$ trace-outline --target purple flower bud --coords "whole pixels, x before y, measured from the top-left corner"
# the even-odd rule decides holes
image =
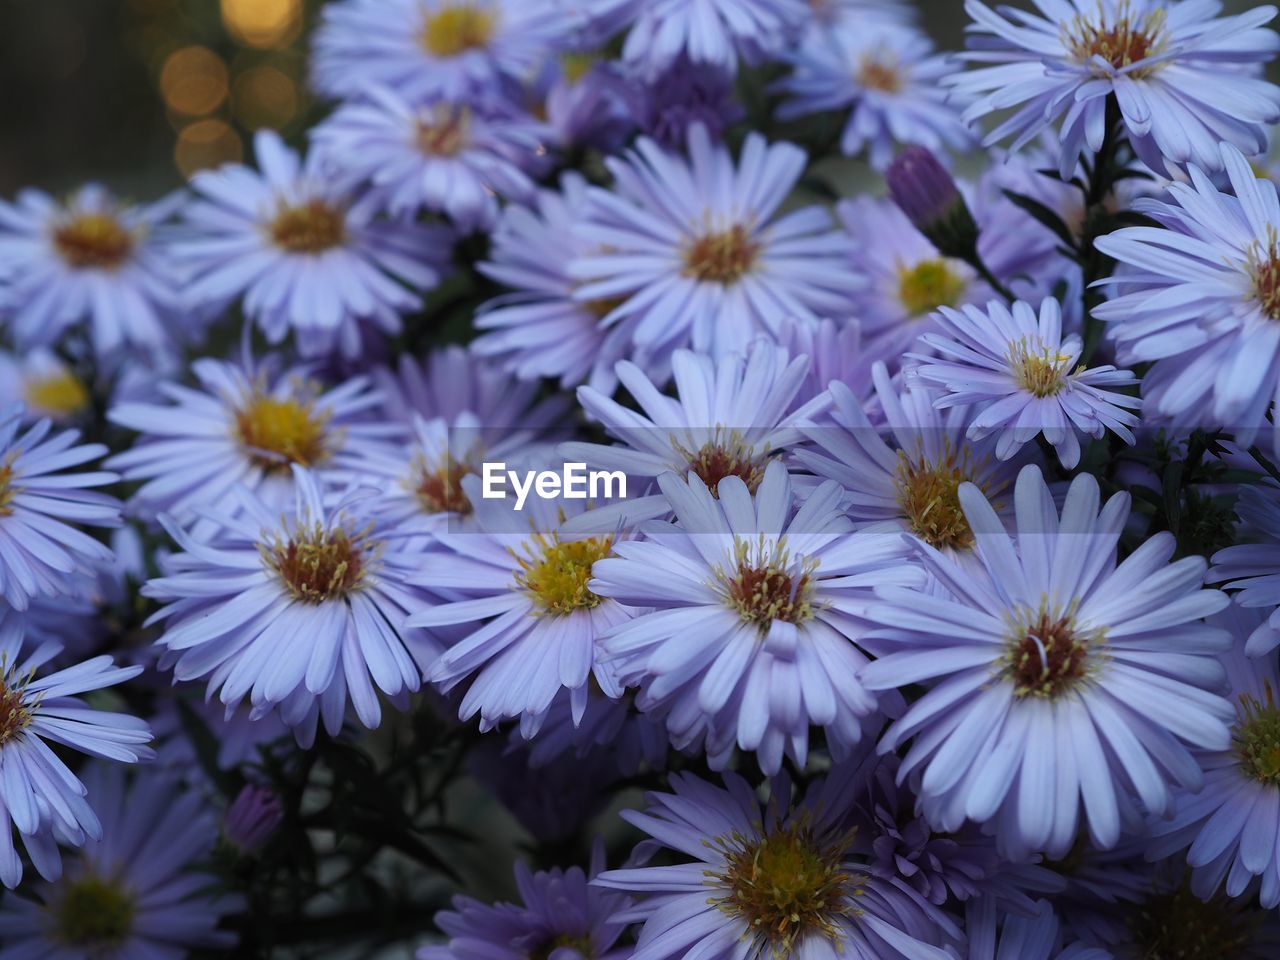
[[[893,200],[909,219],[943,254],[968,260],[976,249],[978,229],[952,176],[929,149],[921,146],[910,146],[892,162],[886,173],[887,184]]]
[[[223,837],[244,854],[255,855],[265,846],[279,826],[283,818],[283,807],[280,799],[272,790],[252,784],[246,784],[226,811],[223,826]]]

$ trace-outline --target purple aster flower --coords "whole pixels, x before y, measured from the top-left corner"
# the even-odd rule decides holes
[[[465,530],[439,534],[441,548],[417,559],[414,583],[457,599],[414,611],[405,624],[410,627],[467,629],[429,668],[428,678],[446,691],[471,678],[458,713],[466,721],[479,714],[481,730],[488,730],[505,720],[519,720],[522,736],[534,737],[561,689],[569,691],[575,724],[585,712],[591,681],[610,698],[622,695],[612,670],[602,664],[598,652],[599,637],[631,616],[624,606],[589,589],[593,564],[617,550],[625,531],[596,536],[567,536],[561,529],[564,518],[587,508],[582,500],[529,498],[522,514],[511,514],[509,501],[482,498],[479,476],[464,477],[462,487],[472,507],[472,525]]]
[[[1224,589],[1240,591],[1234,595],[1236,603],[1247,609],[1259,609],[1267,615],[1255,625],[1247,641],[1246,654],[1257,657],[1268,654],[1280,645],[1280,489],[1272,482],[1242,486],[1235,509],[1241,521],[1242,538],[1257,541],[1233,544],[1215,553],[1207,578],[1209,582],[1221,582]]]
[[[798,36],[809,16],[808,4],[803,0],[696,0],[648,0],[640,5],[638,15],[627,36],[623,49],[623,58],[629,67],[648,78],[661,73],[683,54],[694,64],[712,66],[732,74],[737,72],[740,60],[752,65],[777,56]]]
[[[498,196],[523,202],[535,189],[527,171],[546,154],[547,129],[533,119],[509,109],[482,109],[451,100],[409,101],[386,87],[372,87],[360,99],[348,101],[312,131],[313,144],[322,151],[334,171],[355,186],[368,187],[361,203],[370,203],[401,219],[411,219],[420,212],[445,213],[462,232],[489,231],[498,218]]]
[[[94,767],[88,778],[103,818],[102,838],[88,842],[60,879],[34,887],[35,899],[5,897],[0,906],[0,923],[5,931],[0,960],[177,960],[196,948],[233,950],[236,935],[218,928],[222,918],[243,908],[240,897],[214,892],[215,878],[198,865],[212,853],[217,837],[217,820],[200,794],[184,790],[161,774],[140,775],[129,787],[120,768]]]
[[[829,319],[813,320],[791,318],[784,324],[779,336],[779,343],[794,357],[805,356],[810,358],[809,373],[798,394],[798,399],[805,403],[823,396],[832,381],[838,381],[860,398],[868,398],[872,392],[872,357],[864,345],[860,324],[855,320],[839,323]],[[823,413],[813,413],[814,418],[825,417]]]
[[[51,743],[94,757],[130,764],[155,756],[146,745],[153,737],[146,723],[131,716],[91,709],[78,695],[112,686],[137,676],[143,667],[116,667],[109,656],[97,657],[51,673],[42,669],[61,649],[55,643],[28,644],[24,653],[21,633],[0,617],[0,884],[13,889],[24,873],[14,839],[24,848],[38,874],[54,881],[61,871],[57,842],[74,845],[102,837],[102,825],[85,798],[89,790],[50,748]]]
[[[774,333],[782,317],[847,316],[852,310],[851,298],[859,283],[849,264],[850,244],[832,225],[828,210],[814,205],[779,214],[779,209],[805,168],[805,152],[788,143],[768,144],[758,133],[748,135],[737,165],[724,147],[713,144],[705,128],[696,124],[689,132],[689,159],[664,152],[653,140],[642,139],[626,158],[605,161],[617,181],[612,191],[591,187],[589,216],[578,232],[594,248],[570,264],[569,275],[581,283],[574,296],[584,302],[617,301],[601,322],[610,325],[630,320],[636,324],[630,340],[642,366],[683,346],[718,355],[741,349],[760,332]]]
[[[673,743],[679,750],[704,743],[712,768],[724,768],[735,747],[754,753],[764,773],[777,773],[785,753],[802,767],[807,757],[811,726],[822,727],[832,753],[844,756],[862,737],[881,704],[856,681],[856,671],[868,661],[853,640],[866,630],[857,613],[875,583],[919,584],[917,569],[903,565],[904,543],[898,535],[857,534],[836,509],[842,492],[836,483],[821,484],[796,510],[786,467],[775,461],[766,468],[754,497],[740,477],[721,478],[717,496],[692,472],[686,481],[669,472],[658,480],[677,521],[647,525],[644,540],[614,544],[614,557],[597,560],[589,590],[637,608],[654,608],[616,627],[604,638],[604,651],[624,684],[638,686],[637,707],[665,721]],[[888,712],[897,710],[896,697],[885,701]]]
[[[633,322],[606,327],[600,321],[618,305],[613,301],[582,301],[574,297],[578,284],[569,274],[568,263],[594,248],[575,233],[588,207],[587,181],[574,171],[563,175],[559,191],[539,190],[533,206],[508,206],[492,235],[488,260],[477,265],[483,274],[511,291],[483,305],[474,320],[481,334],[470,346],[477,355],[491,358],[505,370],[523,380],[535,381],[543,377],[555,377],[567,388],[583,383],[610,395],[615,387],[614,364],[624,356]]]
[[[606,154],[618,153],[637,127],[642,90],[639,84],[626,74],[620,63],[605,58],[603,53],[584,51],[567,53],[548,63],[526,94],[530,112],[544,118],[554,144],[563,150],[578,148],[594,148]]]
[[[950,85],[969,103],[964,119],[970,122],[994,112],[1017,108],[986,137],[987,145],[1012,136],[1018,149],[1048,127],[1058,124],[1061,146],[1059,173],[1068,180],[1084,147],[1096,154],[1106,133],[1106,104],[1114,95],[1131,144],[1146,165],[1160,173],[1190,161],[1210,171],[1222,169],[1219,142],[1226,141],[1253,155],[1265,151],[1267,126],[1280,120],[1280,88],[1258,77],[1259,65],[1270,60],[1280,45],[1277,35],[1263,26],[1275,17],[1275,7],[1262,6],[1232,17],[1217,18],[1222,6],[1218,2],[1174,3],[1161,0],[1035,0],[1041,16],[1005,8],[993,11],[977,0],[966,0],[965,9],[974,20],[972,49],[961,58],[987,66],[949,78]]]
[[[819,112],[848,112],[839,147],[849,157],[866,151],[871,165],[878,170],[886,169],[900,144],[919,144],[934,150],[966,148],[972,141],[956,107],[939,81],[951,72],[950,57],[934,53],[933,44],[924,33],[899,21],[866,16],[830,28],[816,27],[807,32],[804,42],[788,57],[794,71],[773,87],[787,96],[777,113],[784,120]]]
[[[646,812],[624,811],[623,817],[653,838],[647,846],[668,849],[687,858],[668,866],[644,866],[607,871],[596,880],[599,885],[645,895],[637,906],[621,915],[622,919],[643,922],[634,960],[671,960],[693,956],[714,960],[774,957],[813,960],[845,957],[854,960],[950,960],[955,954],[941,945],[958,943],[962,934],[946,916],[903,884],[871,876],[850,848],[852,836],[840,823],[847,806],[847,777],[836,773],[811,785],[803,800],[793,805],[787,778],[776,778],[766,805],[740,776],[726,773],[724,789],[683,773],[671,776],[671,793],[648,793]]]
[[[940,332],[923,334],[920,340],[941,358],[908,354],[916,363],[906,374],[942,391],[934,403],[941,408],[968,404],[973,412],[967,435],[976,441],[994,435],[996,456],[1007,461],[1039,434],[1054,447],[1063,466],[1070,469],[1078,464],[1081,450],[1079,434],[1098,439],[1108,428],[1132,446],[1138,417],[1129,411],[1140,407],[1141,400],[1113,389],[1138,384],[1133,372],[1108,365],[1087,368],[1079,364],[1083,341],[1074,334],[1063,337],[1061,307],[1057,300],[1047,297],[1040,305],[1038,318],[1033,306],[1017,300],[1011,308],[994,299],[983,310],[971,305],[959,310],[941,307],[936,321]]]
[[[1269,909],[1280,905],[1280,711],[1275,699],[1280,689],[1280,671],[1271,657],[1253,659],[1246,654],[1246,639],[1261,620],[1259,613],[1233,605],[1210,619],[1210,623],[1230,631],[1236,644],[1222,659],[1237,713],[1230,749],[1200,755],[1199,760],[1204,772],[1204,788],[1195,793],[1179,792],[1171,819],[1152,819],[1146,859],[1159,860],[1184,851],[1191,870],[1190,891],[1208,901],[1220,888],[1232,899],[1256,893],[1262,906]]]
[[[369,521],[370,496],[353,493],[327,506],[313,474],[294,465],[295,506],[283,517],[244,486],[234,492],[236,512],[202,511],[200,516],[216,527],[202,542],[168,522],[167,528],[184,552],[168,559],[169,575],[150,580],[140,592],[164,605],[148,623],[162,623],[160,670],[173,669],[175,680],[208,680],[208,692],[232,709],[248,697],[255,718],[277,710],[302,746],[310,746],[319,717],[331,736],[339,734],[350,702],[364,727],[379,726],[382,712],[375,686],[400,707],[420,685],[423,668],[439,650],[430,637],[403,633],[401,626],[409,611],[425,603],[425,596],[405,582],[416,558],[402,553]]]
[[[185,293],[191,302],[221,310],[242,296],[242,309],[274,345],[282,342],[292,330],[298,351],[305,356],[319,356],[339,349],[346,357],[359,354],[363,327],[371,326],[389,334],[401,330],[401,315],[422,306],[417,293],[434,287],[450,262],[451,234],[444,227],[400,221],[375,221],[376,204],[353,196],[347,186],[323,167],[322,153],[313,149],[304,161],[285,146],[277,133],[263,128],[254,140],[260,172],[238,163],[196,174],[191,185],[201,196],[184,210],[190,234],[175,250],[194,275]]]
[[[222,837],[243,855],[253,856],[258,854],[270,840],[283,820],[283,804],[279,796],[268,788],[249,783],[244,786],[229,806],[224,816],[222,827]]]
[[[670,507],[648,482],[668,472],[696,474],[715,495],[719,481],[736,475],[754,493],[769,461],[802,439],[798,427],[823,411],[830,401],[825,393],[803,404],[798,397],[811,367],[808,356],[791,357],[787,351],[762,338],[752,343],[746,355],[733,353],[716,362],[707,356],[680,349],[672,358],[677,397],[666,396],[638,367],[624,360],[615,367],[620,381],[641,409],[637,413],[587,386],[578,389],[578,398],[585,412],[621,443],[613,446],[578,442],[563,443],[559,449],[565,460],[585,462],[599,469],[623,471],[638,495],[627,501],[601,507],[584,516],[581,522],[601,531],[612,529],[621,515],[633,522],[669,514]]]
[[[860,399],[843,383],[831,383],[832,411],[823,421],[801,429],[808,442],[792,452],[797,462],[817,477],[838,482],[845,490],[842,506],[849,519],[877,530],[901,530],[946,553],[969,552],[975,537],[958,498],[961,485],[972,482],[1002,510],[1018,466],[995,459],[990,441],[972,441],[967,436],[970,412],[957,406],[942,412],[935,407],[936,393],[918,384],[897,390],[882,363],[875,364],[872,371],[876,397],[884,417],[873,423]]]
[[[733,99],[733,74],[717,67],[691,63],[686,56],[682,55],[643,86],[643,110],[641,124],[643,131],[667,151],[678,152],[688,150],[688,133],[695,124],[701,124],[714,140],[719,140],[725,130],[742,118],[743,110]]]
[[[1116,493],[1099,511],[1099,483],[1089,474],[1075,477],[1060,513],[1037,466],[1027,466],[1015,488],[1016,543],[977,486],[962,484],[958,496],[975,537],[974,562],[964,565],[925,544],[917,544],[918,560],[946,589],[946,597],[892,586],[877,590],[882,602],[867,609],[867,618],[884,625],[872,635],[885,654],[861,670],[861,681],[871,690],[888,690],[923,682],[931,687],[884,735],[879,748],[886,753],[913,739],[900,776],[913,784],[928,818],[938,829],[955,830],[967,819],[990,824],[1005,854],[1014,860],[1039,850],[1059,858],[1071,849],[1081,825],[1081,805],[1092,842],[1105,848],[1118,844],[1123,824],[1136,814],[1135,801],[1155,817],[1171,812],[1174,785],[1196,791],[1203,779],[1191,749],[1227,749],[1233,710],[1216,691],[1224,676],[1216,657],[1230,641],[1226,634],[1199,621],[1228,603],[1223,593],[1201,589],[1206,564],[1196,556],[1169,563],[1176,543],[1167,531],[1153,536],[1117,566],[1116,543],[1129,514],[1129,495]]]
[[[568,14],[557,0],[343,0],[325,5],[314,40],[312,83],[323,96],[341,98],[361,95],[371,85],[387,86],[406,97],[439,96],[458,99],[489,99],[532,75],[546,57],[568,45],[580,25],[580,18]]]
[[[72,367],[51,350],[42,347],[29,349],[17,354],[0,351],[0,412],[18,404],[23,404],[25,417],[30,421],[47,418],[55,423],[66,424],[80,419],[92,405],[88,387]]]
[[[1221,158],[1235,195],[1224,194],[1196,167],[1190,168],[1191,184],[1171,183],[1168,200],[1139,200],[1134,208],[1160,222],[1164,228],[1128,227],[1096,240],[1097,249],[1132,269],[1113,278],[1119,294],[1093,311],[1095,316],[1107,322],[1121,363],[1154,362],[1143,378],[1144,411],[1150,416],[1171,419],[1176,426],[1202,425],[1232,429],[1241,445],[1248,446],[1261,428],[1271,428],[1265,414],[1280,392],[1280,252],[1277,247],[1280,213],[1276,184],[1258,177],[1238,150],[1223,144]]]
[[[66,431],[50,436],[51,423],[44,419],[22,430],[22,406],[0,410],[0,598],[19,610],[25,610],[33,598],[58,596],[76,592],[70,581],[82,576],[94,577],[99,567],[114,559],[109,547],[73,526],[83,524],[110,528],[120,524],[120,504],[115,498],[91,489],[115,482],[118,475],[106,471],[66,472],[103,456],[108,448],[99,444],[76,445],[79,431]]]
[[[99,185],[87,185],[62,202],[32,188],[21,192],[13,204],[0,200],[0,296],[5,303],[6,322],[19,349],[54,345],[75,326],[83,324],[99,363],[115,365],[129,350],[155,361],[173,349],[180,306],[171,239],[163,226],[183,200],[179,193],[149,206],[126,206]]]
[[[545,957],[549,960],[572,960],[579,957],[594,960],[623,960],[631,955],[631,948],[617,943],[626,926],[615,917],[628,903],[627,897],[601,888],[592,882],[604,868],[603,844],[596,842],[587,871],[579,867],[533,872],[523,863],[516,864],[515,879],[521,903],[484,904],[469,897],[455,897],[452,911],[437,912],[434,922],[449,939],[448,945],[422,947],[416,954],[417,960],[525,960],[530,957]]]
[[[356,456],[368,452],[377,440],[397,436],[401,431],[388,425],[369,422],[369,415],[382,399],[366,377],[357,377],[329,390],[313,379],[307,366],[281,370],[276,358],[235,364],[204,356],[191,365],[199,388],[173,383],[159,384],[160,402],[122,402],[109,409],[108,420],[142,435],[131,450],[114,455],[108,463],[130,481],[145,481],[130,500],[131,510],[149,519],[164,511],[185,525],[200,507],[228,508],[238,485],[248,486],[269,502],[283,504],[292,500],[292,466],[320,469],[333,467],[336,456],[349,450]]]

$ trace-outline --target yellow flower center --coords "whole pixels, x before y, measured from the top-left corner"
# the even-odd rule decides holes
[[[701,281],[731,285],[754,268],[760,251],[760,244],[753,240],[747,228],[741,225],[735,225],[726,231],[703,234],[688,245],[685,251],[683,274]]]
[[[118,947],[132,934],[137,905],[133,895],[120,882],[101,879],[90,873],[80,878],[60,884],[61,894],[52,907],[57,938],[71,946],[80,948],[92,956],[98,956],[98,951]]]
[[[419,115],[416,128],[416,144],[425,155],[447,157],[456,155],[466,145],[471,119],[470,111],[466,108],[443,105],[438,105]]]
[[[595,562],[609,555],[614,540],[611,536],[562,541],[554,534],[549,537],[538,533],[525,548],[526,556],[515,555],[521,569],[515,575],[516,584],[530,594],[536,606],[542,613],[550,615],[565,615],[597,607],[603,599],[590,591],[587,585],[592,575],[592,568]]]
[[[1066,384],[1067,365],[1071,359],[1069,355],[1053,352],[1042,346],[1037,350],[1024,340],[1010,345],[1008,359],[1019,387],[1039,398],[1053,396],[1060,392]]]
[[[856,73],[856,81],[862,88],[889,93],[897,93],[904,87],[904,79],[897,64],[883,61],[871,56],[863,55]]]
[[[309,529],[300,529],[287,541],[278,540],[269,546],[260,547],[265,564],[279,576],[294,598],[302,603],[317,604],[345,597],[361,585],[376,546],[367,541],[367,531],[351,534],[341,528],[327,530],[317,524]]]
[[[901,267],[898,272],[899,282],[899,299],[908,314],[913,317],[925,316],[943,306],[954,307],[959,303],[967,287],[966,279],[943,258],[920,261],[912,267]]]
[[[588,52],[571,52],[560,55],[561,72],[566,82],[571,85],[578,83],[596,63],[600,62],[601,56],[597,50]]]
[[[1265,704],[1248,694],[1240,697],[1239,720],[1233,732],[1234,749],[1239,759],[1242,772],[1251,779],[1273,786],[1280,786],[1280,712],[1275,703],[1273,692],[1268,682],[1265,692]]]
[[[328,453],[327,434],[328,414],[316,412],[313,401],[277,397],[255,393],[246,405],[235,414],[235,433],[242,447],[263,467],[276,470],[294,463],[308,468],[326,460]]]
[[[292,253],[318,253],[341,245],[345,239],[345,211],[335,206],[318,199],[313,199],[297,206],[281,205],[269,229],[272,240],[279,247]]]
[[[449,4],[427,17],[420,35],[422,45],[433,57],[448,58],[459,56],[469,50],[486,48],[493,35],[495,26],[494,13],[466,2]]]
[[[959,486],[965,482],[974,482],[976,470],[970,461],[968,448],[958,453],[947,443],[941,457],[932,462],[921,452],[912,457],[899,450],[896,472],[897,500],[909,527],[914,534],[935,548],[968,549],[974,545],[974,536],[962,509],[958,494]]]
[[[723,873],[707,872],[707,884],[727,891],[712,900],[722,912],[746,922],[750,936],[762,938],[777,960],[793,956],[800,938],[815,932],[834,942],[841,938],[840,920],[860,913],[853,899],[862,894],[861,879],[846,870],[843,859],[852,837],[823,838],[816,835],[805,818],[797,818],[785,825],[777,826],[763,838],[735,834],[712,842],[725,856]]]
[[[1015,696],[1019,698],[1032,697],[1055,699],[1069,692],[1090,675],[1093,657],[1105,640],[1102,631],[1085,632],[1078,628],[1071,612],[1063,614],[1051,610],[1043,603],[1037,611],[1025,611],[1011,620],[1005,654],[1001,662],[1001,675],[1013,683]]]
[[[589,935],[585,934],[576,937],[566,933],[561,933],[528,951],[528,960],[548,960],[552,953],[560,949],[567,948],[575,951],[586,960],[591,960],[594,956],[594,949]]]
[[[25,701],[25,683],[12,675],[12,670],[6,667],[0,671],[0,748],[20,734],[32,721],[32,713]]]
[[[1135,18],[1128,0],[1122,0],[1113,12],[1114,23],[1090,23],[1081,15],[1064,27],[1064,42],[1078,63],[1086,64],[1097,56],[1116,69],[1123,69],[1161,52],[1165,45],[1166,12],[1160,7],[1149,12],[1139,20]],[[1151,65],[1128,72],[1128,76],[1136,79],[1153,74],[1159,65]],[[1099,16],[1103,15],[1102,7],[1099,3]]]
[[[77,413],[86,407],[89,401],[89,394],[82,382],[69,370],[64,369],[50,376],[30,379],[26,382],[24,392],[27,403],[33,409],[50,414],[66,416]]]
[[[126,228],[113,215],[102,213],[87,213],[73,216],[54,229],[53,239],[55,247],[64,260],[72,267],[86,269],[90,268],[109,269],[118,267],[127,260],[133,248],[134,238]]]
[[[737,611],[744,622],[753,623],[765,630],[775,619],[796,625],[814,617],[814,584],[812,576],[817,566],[816,561],[809,560],[791,561],[781,544],[771,549],[762,538],[754,547],[742,540],[735,541],[733,568],[718,573],[728,605]]]

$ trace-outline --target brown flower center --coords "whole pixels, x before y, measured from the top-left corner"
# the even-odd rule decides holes
[[[974,545],[974,536],[960,503],[958,490],[961,483],[974,481],[976,471],[970,460],[967,448],[960,453],[947,444],[942,456],[931,462],[922,451],[912,457],[899,450],[896,474],[897,500],[909,527],[914,534],[935,548],[968,549]]]
[[[1280,320],[1280,254],[1277,250],[1277,239],[1273,233],[1269,240],[1267,247],[1261,254],[1251,257],[1250,268],[1252,274],[1254,295],[1264,314],[1272,320]]]
[[[813,574],[817,562],[800,559],[792,560],[782,545],[770,546],[762,539],[753,546],[742,539],[735,543],[733,568],[719,574],[727,604],[737,611],[744,622],[753,623],[765,630],[775,620],[796,624],[812,619],[814,590]]]
[[[447,157],[457,155],[467,143],[471,118],[468,108],[439,105],[420,114],[416,126],[416,144],[425,155]]]
[[[1066,45],[1078,63],[1085,64],[1097,56],[1116,69],[1123,69],[1161,52],[1165,44],[1164,36],[1166,17],[1164,9],[1155,9],[1138,19],[1131,10],[1128,0],[1121,0],[1112,14],[1113,22],[1092,24],[1079,15],[1064,29]],[[1127,75],[1135,79],[1148,76],[1157,69],[1157,64],[1130,71]]]
[[[693,241],[685,250],[683,274],[703,282],[711,282],[730,285],[752,270],[756,263],[760,250],[760,244],[753,240],[747,229],[741,225],[735,225],[726,231],[704,234]]]
[[[1055,699],[1072,690],[1090,675],[1093,656],[1104,641],[1101,631],[1086,632],[1078,627],[1071,613],[1059,614],[1043,604],[1038,610],[1013,619],[1001,673],[1014,684],[1014,695],[1020,698],[1032,696],[1049,699]]]
[[[11,670],[6,669],[0,673],[0,748],[20,734],[32,721],[32,713],[25,701],[25,684],[14,677]]]
[[[467,51],[486,47],[491,39],[495,28],[495,18],[493,13],[469,3],[461,2],[446,5],[426,18],[420,36],[421,44],[433,57],[444,58],[456,57]]]
[[[691,471],[703,481],[714,496],[718,496],[718,482],[730,476],[736,476],[744,482],[750,492],[754,493],[762,480],[769,458],[764,454],[757,454],[735,429],[722,436],[717,430],[716,439],[706,442],[696,451],[691,451],[677,443],[673,447],[686,461],[686,472]]]
[[[861,60],[856,75],[857,82],[862,88],[889,93],[897,93],[903,88],[904,80],[898,65],[882,61],[870,56],[864,56]]]
[[[55,248],[69,265],[76,268],[112,269],[121,265],[128,259],[134,244],[134,237],[113,215],[102,213],[87,213],[73,216],[55,229],[53,236]]]
[[[282,204],[269,229],[273,242],[279,247],[292,253],[319,253],[341,245],[346,237],[345,211],[320,199],[313,199],[296,206]]]
[[[1043,398],[1056,395],[1067,385],[1067,366],[1071,360],[1070,355],[1054,352],[1042,346],[1036,351],[1026,339],[1009,345],[1008,360],[1019,386],[1036,397]]]
[[[467,463],[457,461],[447,454],[439,464],[432,465],[420,456],[415,461],[414,470],[417,478],[414,492],[423,510],[431,514],[450,512],[468,516],[474,509],[462,486],[463,477],[475,470]]]
[[[14,485],[15,473],[11,464],[0,465],[0,517],[9,515],[13,513],[12,502],[20,490]]]
[[[316,604],[345,597],[361,585],[375,547],[367,541],[367,532],[351,534],[340,528],[328,530],[317,524],[309,529],[298,529],[288,541],[278,541],[261,549],[266,565],[277,573],[293,597],[300,602]]]

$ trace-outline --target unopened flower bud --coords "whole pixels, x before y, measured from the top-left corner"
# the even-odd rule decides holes
[[[283,807],[280,799],[271,789],[247,783],[226,811],[223,826],[223,835],[227,842],[246,855],[255,855],[262,850],[278,828],[283,818]]]
[[[903,151],[891,164],[886,174],[889,191],[893,200],[922,234],[926,236],[943,255],[968,260],[976,254],[978,228],[952,176],[929,149],[919,146],[912,146]]]

